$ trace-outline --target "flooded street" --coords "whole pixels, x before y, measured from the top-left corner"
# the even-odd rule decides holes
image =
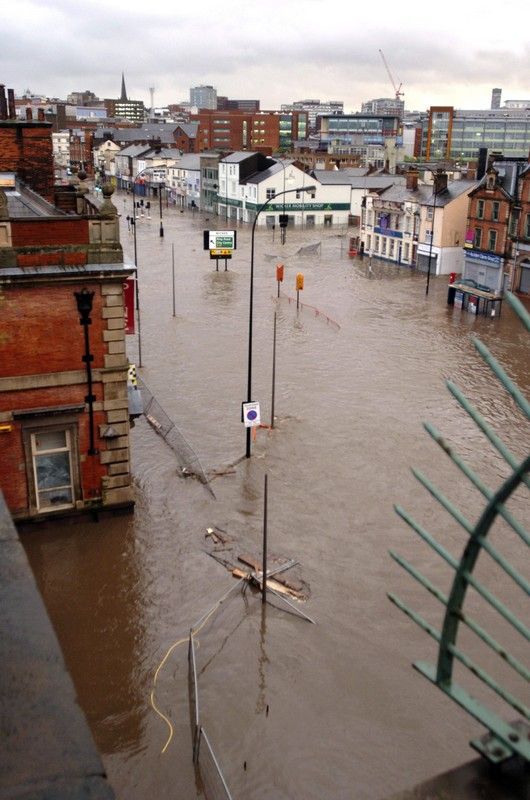
[[[203,228],[224,229],[224,220],[163,208],[165,236],[160,240],[157,207],[152,221],[139,221],[137,242],[141,314],[143,380],[199,456],[206,473],[227,471],[211,481],[216,500],[198,480],[182,478],[175,455],[142,417],[131,432],[137,506],[133,515],[25,532],[23,541],[116,796],[129,800],[195,798],[188,699],[187,642],[175,646],[158,678],[155,703],[173,724],[172,740],[162,754],[170,730],[149,703],[154,673],[166,653],[235,581],[207,552],[206,528],[217,525],[234,539],[234,553],[261,553],[264,473],[269,475],[269,551],[299,561],[311,595],[301,608],[317,622],[314,626],[272,604],[264,607],[251,591],[233,597],[197,636],[201,712],[234,800],[377,800],[472,758],[467,741],[485,731],[411,668],[413,659],[435,660],[436,645],[389,602],[385,592],[394,591],[440,626],[440,607],[392,561],[387,550],[395,549],[448,591],[452,573],[397,517],[392,504],[402,504],[458,558],[465,534],[415,481],[409,467],[420,467],[474,522],[484,503],[422,429],[422,421],[432,421],[493,489],[509,471],[443,386],[448,377],[459,386],[519,458],[528,451],[529,427],[474,350],[470,336],[477,334],[529,396],[528,337],[506,303],[497,319],[476,318],[446,306],[447,277],[432,279],[429,297],[425,298],[425,276],[380,263],[348,259],[345,230],[289,230],[284,247],[265,230],[257,231],[255,249],[253,399],[261,401],[262,422],[270,422],[273,315],[277,310],[276,424],[273,431],[259,430],[251,459],[233,465],[246,451],[240,404],[246,397],[249,290],[250,229],[238,228],[238,247],[226,273],[203,250]],[[125,221],[132,199],[121,194],[113,199],[120,212],[126,261],[133,262],[133,240]],[[322,313],[290,303],[297,271],[306,276],[302,301]],[[286,264],[282,298],[276,299],[275,263]],[[175,251],[176,315],[172,315],[171,244]],[[299,248],[322,241],[321,255],[297,256]],[[512,636],[493,617],[490,628],[503,642]],[[523,495],[514,499],[521,521],[529,521]],[[506,554],[515,561],[523,550],[510,538]],[[128,356],[137,363],[137,338],[129,337]],[[519,603],[519,596],[507,589],[506,602]]]

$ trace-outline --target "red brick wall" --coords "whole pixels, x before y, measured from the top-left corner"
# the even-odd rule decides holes
[[[11,223],[12,238],[13,248],[22,247],[60,245],[65,246],[74,244],[81,245],[87,245],[89,241],[89,229],[88,220],[77,218],[73,219],[61,218],[52,221],[48,218],[38,218],[40,219],[14,220]]]
[[[54,179],[52,139],[51,140],[52,127],[49,123],[39,122],[24,122],[13,120],[7,120],[0,123],[0,171],[14,172],[34,190],[48,200],[52,200]]]
[[[507,235],[510,210],[510,204],[503,192],[498,189],[492,190],[483,189],[471,197],[469,206],[468,229],[482,229],[480,249],[502,256],[506,253],[508,241]],[[497,232],[496,246],[494,250],[489,251],[488,242],[490,229]],[[493,202],[499,202],[499,209],[498,220],[493,220],[492,216]],[[479,200],[484,202],[484,212],[482,218],[477,217]]]
[[[103,303],[99,284],[84,283],[69,285],[51,285],[16,288],[4,286],[0,295],[0,377],[24,375],[84,369],[84,364],[81,360],[84,350],[83,328],[80,324],[74,293],[84,287],[95,291],[93,303],[92,323],[89,327],[90,349],[94,356],[93,367],[103,367],[106,348],[102,334],[106,325],[101,316]]]
[[[57,287],[29,288],[18,290],[3,289],[0,298],[0,308],[4,336],[0,336],[0,376],[4,377],[60,370],[86,370],[81,358],[84,352],[83,329],[79,322],[73,291],[83,287],[62,285]],[[29,505],[28,488],[26,478],[21,422],[14,420],[12,432],[0,434],[0,484],[12,513],[23,512]],[[0,412],[68,405],[84,405],[88,388],[84,379],[80,384],[57,387],[39,388],[0,392]],[[108,473],[106,466],[100,464],[98,456],[85,456],[89,447],[89,415],[84,410],[78,417],[79,452],[81,456],[80,475],[83,499],[87,500],[101,496],[101,478]],[[107,347],[102,338],[102,331],[106,326],[100,318],[102,303],[99,287],[96,288],[90,333],[90,349],[94,357],[93,367],[103,366],[103,355]],[[106,422],[106,414],[102,411],[94,411],[95,447],[101,452],[107,449],[106,440],[99,439],[99,426]],[[103,402],[103,383],[97,382],[92,385],[97,402]],[[41,303],[44,297],[43,317],[33,316],[36,303]],[[13,336],[18,345],[14,348],[9,346]],[[35,331],[35,320],[41,324]]]
[[[29,488],[25,475],[26,471],[21,422],[15,420],[11,432],[0,434],[0,484],[8,506],[12,513],[24,512],[29,506]],[[101,480],[107,473],[106,465],[102,465],[98,456],[86,456],[89,446],[89,417],[87,411],[82,411],[78,417],[79,454],[81,458],[79,469],[83,500],[88,500],[101,496]],[[83,403],[87,384],[78,386],[38,390],[37,407]],[[36,407],[36,403],[31,401],[29,392],[9,393],[11,410]],[[99,426],[105,422],[105,414],[101,412],[94,412],[95,447],[101,452],[107,449],[105,441],[98,438]]]

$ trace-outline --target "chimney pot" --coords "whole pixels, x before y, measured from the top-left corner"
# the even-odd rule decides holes
[[[9,119],[16,119],[16,113],[14,93],[14,89],[8,89],[8,106],[9,114],[8,112]]]
[[[0,119],[3,120],[7,119],[7,104],[5,90],[5,85],[0,83]]]

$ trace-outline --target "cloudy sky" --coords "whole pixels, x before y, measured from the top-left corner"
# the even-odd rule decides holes
[[[3,3],[0,57],[0,81],[19,94],[24,90],[64,98],[69,92],[90,89],[101,98],[119,96],[123,69],[129,97],[149,103],[149,87],[155,86],[155,106],[188,99],[190,85],[212,84],[220,94],[235,98],[259,98],[262,108],[277,108],[281,104],[307,98],[344,100],[346,111],[358,111],[363,100],[394,95],[379,50],[383,51],[397,85],[401,83],[407,109],[425,110],[431,104],[454,105],[461,108],[489,108],[492,87],[503,87],[503,100],[530,98],[530,45],[527,35],[529,14],[527,0],[507,0],[501,5],[483,0],[440,0],[431,4],[417,0],[362,2],[351,0],[269,0],[262,2],[227,0],[56,0],[21,0]]]

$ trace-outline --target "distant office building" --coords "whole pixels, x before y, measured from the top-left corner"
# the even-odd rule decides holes
[[[355,114],[337,116],[322,116],[320,122],[320,149],[327,149],[328,153],[340,156],[349,155],[358,157],[360,166],[385,167],[390,159],[394,161],[402,159],[402,124],[398,116]]]
[[[405,102],[403,100],[392,98],[378,98],[362,103],[361,113],[375,115],[385,115],[396,116],[403,120]]]
[[[191,114],[191,120],[199,123],[199,152],[208,151],[219,151],[252,150],[270,154],[278,151],[290,150],[295,139],[307,139],[307,114],[303,112],[292,112],[262,111],[254,113],[248,113],[240,111],[215,111],[203,109],[195,115]]]
[[[509,109],[523,109],[527,110],[530,109],[530,98],[525,100],[507,100],[504,104],[504,108]]]
[[[502,90],[503,89],[499,88],[492,89],[491,102],[491,109],[500,109],[501,100]]]
[[[213,110],[217,109],[217,91],[213,86],[205,85],[190,88],[190,105],[195,106],[199,109],[209,109]]]
[[[129,120],[135,122],[143,122],[145,118],[145,107],[143,101],[128,100],[125,84],[125,80],[122,72],[122,79],[121,94],[119,99],[105,99],[104,102],[107,112],[108,117],[115,117]]]
[[[427,117],[422,122],[422,135],[421,156],[429,160],[460,159],[477,159],[480,147],[502,152],[507,157],[527,157],[530,147],[530,117],[524,109],[503,107],[499,109],[479,110],[458,110],[448,106],[431,106]]]
[[[70,105],[77,106],[88,106],[92,104],[96,104],[100,102],[99,98],[92,92],[88,90],[83,91],[85,92],[73,92],[68,94],[66,102]]]
[[[340,141],[346,144],[357,143],[361,141],[365,144],[384,144],[385,139],[390,138],[400,137],[402,133],[402,127],[400,119],[397,115],[382,115],[353,114],[340,116],[330,115],[321,116],[320,140],[328,142]]]
[[[342,115],[344,111],[344,105],[342,101],[321,101],[318,99],[309,99],[292,102],[292,104],[283,104],[280,109],[285,112],[302,111],[307,112],[309,132],[315,132],[318,128],[318,119],[323,115]]]
[[[256,99],[251,99],[247,100],[243,99],[230,99],[224,96],[217,96],[217,110],[238,110],[252,113],[260,110],[260,100]]]

